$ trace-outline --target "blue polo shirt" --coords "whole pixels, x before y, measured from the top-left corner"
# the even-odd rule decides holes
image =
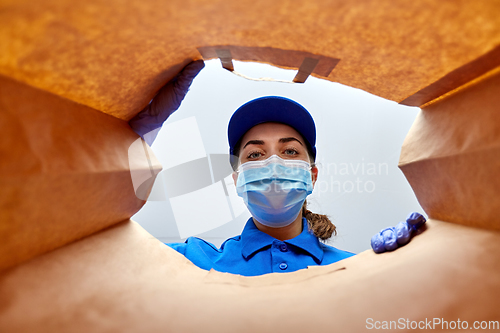
[[[200,268],[208,270],[213,269],[217,271],[250,276],[255,276],[275,272],[292,272],[315,265],[327,265],[355,255],[353,254],[322,243],[313,234],[308,231],[307,220],[303,217],[303,228],[302,233],[290,240],[281,241],[259,230],[255,225],[251,217],[247,222],[241,235],[227,239],[219,249],[212,244],[197,237],[190,237],[183,243],[169,243],[165,244],[176,250]]]

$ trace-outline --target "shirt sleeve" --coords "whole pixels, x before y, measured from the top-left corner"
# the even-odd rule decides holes
[[[163,243],[166,245],[170,247],[183,255],[185,255],[187,243],[185,242],[183,243]]]
[[[322,265],[327,265],[356,255],[357,254],[347,251],[341,250],[329,245],[325,244],[321,244],[322,247],[325,255],[323,261]]]

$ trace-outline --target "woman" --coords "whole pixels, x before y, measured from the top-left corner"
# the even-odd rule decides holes
[[[197,237],[190,237],[183,243],[166,244],[178,251],[200,268],[251,276],[275,272],[291,272],[313,265],[326,265],[355,255],[320,242],[329,238],[336,232],[335,227],[325,215],[315,214],[306,209],[306,197],[311,194],[318,175],[318,170],[314,163],[316,156],[316,133],[314,121],[308,111],[299,104],[284,97],[269,96],[253,100],[238,108],[231,118],[228,128],[228,136],[233,176],[238,195],[242,197],[252,216],[247,222],[241,235],[227,239],[219,248]],[[171,113],[178,108],[193,79],[203,67],[203,62],[199,61],[190,64],[175,78],[161,89],[149,105],[129,122],[132,128],[151,145],[159,128]],[[425,220],[419,213],[413,213],[405,223],[401,222],[396,228],[386,228],[372,238],[372,246],[377,253],[392,250],[408,242],[411,235]]]
[[[192,236],[183,243],[166,244],[184,255],[200,268],[251,276],[275,272],[291,272],[313,265],[326,265],[354,255],[319,242],[329,238],[335,231],[335,227],[325,215],[314,214],[306,209],[306,196],[311,193],[319,171],[314,164],[316,154],[315,141],[316,134],[314,122],[308,111],[296,102],[280,97],[265,97],[253,100],[240,107],[233,115],[228,126],[228,134],[233,174],[238,194],[243,198],[252,216],[247,222],[241,235],[227,239],[219,249],[204,240]]]

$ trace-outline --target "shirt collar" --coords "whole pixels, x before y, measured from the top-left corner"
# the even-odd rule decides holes
[[[241,235],[242,245],[242,256],[246,259],[253,255],[255,253],[267,247],[271,246],[275,238],[259,230],[255,225],[252,218],[249,218]],[[285,243],[290,244],[303,250],[310,254],[318,264],[322,261],[324,253],[319,241],[318,238],[308,231],[308,224],[306,219],[302,217],[303,227],[302,233],[292,239],[283,241]]]

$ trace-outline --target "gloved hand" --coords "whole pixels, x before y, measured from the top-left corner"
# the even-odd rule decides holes
[[[416,232],[427,220],[420,214],[416,212],[412,212],[404,222],[400,222],[394,227],[385,228],[371,238],[371,245],[375,253],[382,253],[386,251],[391,251],[408,243],[410,240],[412,233]]]
[[[131,128],[138,134],[151,146],[160,128],[169,116],[178,109],[188,90],[193,80],[200,71],[205,66],[203,60],[198,60],[190,63],[175,77],[159,90],[153,99],[145,108],[129,121]]]

